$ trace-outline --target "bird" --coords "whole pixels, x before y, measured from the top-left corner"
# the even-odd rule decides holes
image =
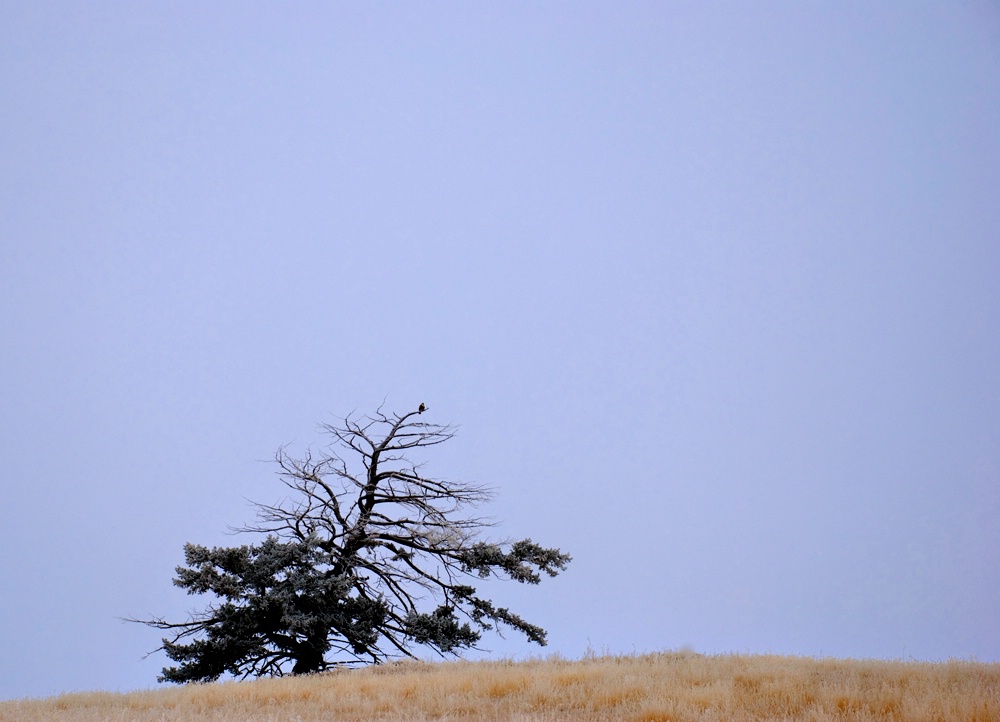
[[[418,413],[423,413],[426,409],[425,403],[421,403],[418,408]]]

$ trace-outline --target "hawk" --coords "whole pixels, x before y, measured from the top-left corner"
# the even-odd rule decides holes
[[[418,408],[418,413],[423,413],[426,409],[425,403],[421,403]]]

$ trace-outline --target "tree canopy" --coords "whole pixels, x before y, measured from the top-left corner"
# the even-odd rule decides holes
[[[185,566],[177,566],[174,584],[192,594],[212,594],[214,601],[182,623],[161,619],[130,619],[169,632],[160,649],[177,665],[163,668],[160,682],[212,681],[227,673],[239,677],[310,673],[338,666],[380,663],[394,658],[415,656],[415,647],[427,647],[443,655],[475,647],[484,631],[512,628],[537,644],[546,644],[546,631],[476,593],[475,580],[496,577],[536,585],[544,575],[555,576],[572,560],[569,554],[525,540],[493,542],[480,537],[490,523],[469,513],[494,495],[487,487],[429,477],[409,456],[454,438],[455,427],[425,422],[423,404],[414,412],[389,415],[382,411],[321,427],[331,440],[322,453],[306,452],[303,458],[294,458],[281,447],[276,455],[280,478],[291,494],[275,505],[258,504],[258,522],[238,530],[264,536],[257,544],[214,548],[185,544]]]

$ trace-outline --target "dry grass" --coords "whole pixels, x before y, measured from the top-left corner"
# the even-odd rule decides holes
[[[147,722],[210,720],[221,722],[282,722],[403,720],[526,721],[554,720],[656,722],[780,720],[810,722],[877,720],[925,722],[1000,722],[1000,665],[969,662],[928,663],[815,659],[768,656],[705,656],[681,652],[639,656],[590,658],[578,662],[555,659],[515,662],[407,663],[317,676],[189,686],[123,694],[103,693],[71,694],[48,699],[0,702],[0,722],[127,720]]]

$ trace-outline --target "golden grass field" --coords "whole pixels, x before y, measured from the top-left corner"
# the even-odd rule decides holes
[[[1000,722],[1000,665],[960,661],[937,663],[796,658],[779,656],[703,655],[682,652],[616,657],[590,657],[576,662],[557,658],[532,661],[404,663],[304,677],[194,685],[120,694],[103,692],[68,694],[47,699],[0,702],[0,719],[4,722],[127,720],[156,722],[199,720],[226,722],[286,722],[395,720],[532,721],[551,720],[665,722],[779,720],[813,722],[856,720],[904,720],[916,722]]]

